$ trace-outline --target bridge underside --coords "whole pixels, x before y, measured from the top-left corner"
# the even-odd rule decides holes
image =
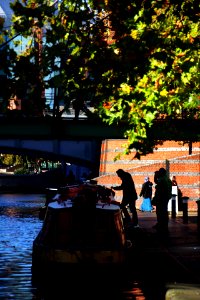
[[[58,161],[64,160],[69,163],[91,168],[98,163],[99,164],[101,145],[100,141],[72,141],[50,140],[42,140],[38,141],[30,140],[20,140],[9,139],[5,140],[0,140],[0,153],[22,155],[27,155],[33,158],[44,158],[49,160]]]
[[[10,153],[27,154],[35,156],[46,157],[50,159],[60,160],[63,159],[71,163],[90,167],[100,159],[101,142],[106,139],[123,139],[125,130],[123,125],[110,126],[99,122],[92,122],[88,120],[82,120],[78,121],[49,118],[35,118],[31,119],[21,118],[0,118],[0,153]],[[156,122],[149,131],[149,135],[150,139],[155,140],[194,141],[200,141],[200,120],[167,120],[169,121],[161,120]]]

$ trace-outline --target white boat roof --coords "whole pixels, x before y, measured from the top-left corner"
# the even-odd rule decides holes
[[[64,201],[60,203],[58,203],[58,201],[51,202],[48,206],[51,208],[56,209],[71,208],[73,206],[73,202],[71,200],[67,200],[65,201]],[[118,210],[120,209],[118,205],[113,204],[101,203],[98,202],[96,205],[97,210],[98,209],[107,210]]]

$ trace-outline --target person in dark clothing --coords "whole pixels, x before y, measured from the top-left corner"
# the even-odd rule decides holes
[[[159,175],[159,171],[157,171],[159,170],[155,171],[154,176],[154,181],[156,185],[158,182]]]
[[[75,176],[72,170],[70,170],[68,175],[66,179],[67,179],[67,184],[70,184],[68,185],[72,184],[71,185],[74,184],[75,184],[76,180]]]
[[[120,206],[124,215],[126,222],[130,223],[131,219],[127,208],[128,205],[132,215],[132,223],[131,225],[135,227],[139,227],[138,222],[138,217],[135,202],[138,198],[138,197],[133,179],[130,173],[125,171],[119,168],[116,172],[118,176],[121,180],[122,181],[121,185],[113,187],[114,186],[110,187],[114,190],[122,190],[123,192],[122,202],[121,202]]]
[[[142,184],[142,188],[139,196],[144,198],[141,204],[140,209],[142,211],[152,211],[153,209],[151,201],[152,197],[152,188],[153,184],[150,180],[149,177],[145,177],[144,183]]]
[[[178,205],[178,210],[181,211],[183,210],[182,197],[182,193],[178,185],[177,181],[176,176],[173,176],[172,179],[172,186],[176,186],[177,188]]]
[[[173,176],[172,179],[172,186],[178,186],[176,178],[176,176]]]
[[[154,228],[158,230],[158,232],[166,234],[167,232],[168,234],[168,218],[169,220],[168,213],[168,203],[171,198],[172,194],[172,182],[167,175],[166,169],[162,168],[161,167],[156,175],[155,182],[156,183],[154,200],[156,204],[156,206],[157,224],[153,226]]]
[[[159,170],[155,171],[154,176],[155,189],[156,191],[157,183],[158,183],[159,171],[157,171]],[[155,196],[155,193],[154,196],[151,201],[151,204],[154,206],[156,206],[156,200],[157,200]]]
[[[72,102],[72,104],[74,111],[75,115],[74,120],[78,121],[77,120],[79,119],[79,115],[81,111],[85,112],[87,111],[87,107],[84,100],[82,99],[84,98],[76,98],[78,99],[74,99]]]

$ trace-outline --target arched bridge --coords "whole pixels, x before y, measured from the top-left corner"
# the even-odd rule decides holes
[[[107,125],[99,121],[81,120],[76,121],[53,118],[31,118],[19,117],[15,118],[9,117],[2,117],[0,120],[0,153],[23,153],[58,159],[64,159],[72,163],[88,166],[91,166],[99,160],[102,140],[107,139],[124,139],[124,128],[122,125],[114,126]],[[190,141],[200,141],[200,120],[190,121],[192,120],[178,120],[170,122],[164,122],[162,120],[155,123],[151,129],[150,136],[152,139]]]

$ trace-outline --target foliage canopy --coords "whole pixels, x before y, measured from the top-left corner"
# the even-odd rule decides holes
[[[125,126],[125,136],[128,142],[125,146],[126,154],[134,147],[141,155],[150,152],[158,141],[150,139],[148,133],[157,119],[199,119],[200,111],[200,74],[199,70],[200,62],[200,7],[199,0],[157,0],[153,1],[145,0],[126,0],[122,1],[110,0],[64,0],[60,1],[36,0],[16,1],[11,5],[14,11],[13,20],[13,34],[19,33],[28,40],[29,44],[23,53],[16,56],[13,71],[21,80],[23,85],[27,79],[38,87],[38,100],[43,88],[53,87],[57,89],[55,108],[61,99],[65,101],[66,109],[72,99],[77,98],[81,101],[91,99],[95,108],[94,114],[109,124],[113,124],[117,126]]]

